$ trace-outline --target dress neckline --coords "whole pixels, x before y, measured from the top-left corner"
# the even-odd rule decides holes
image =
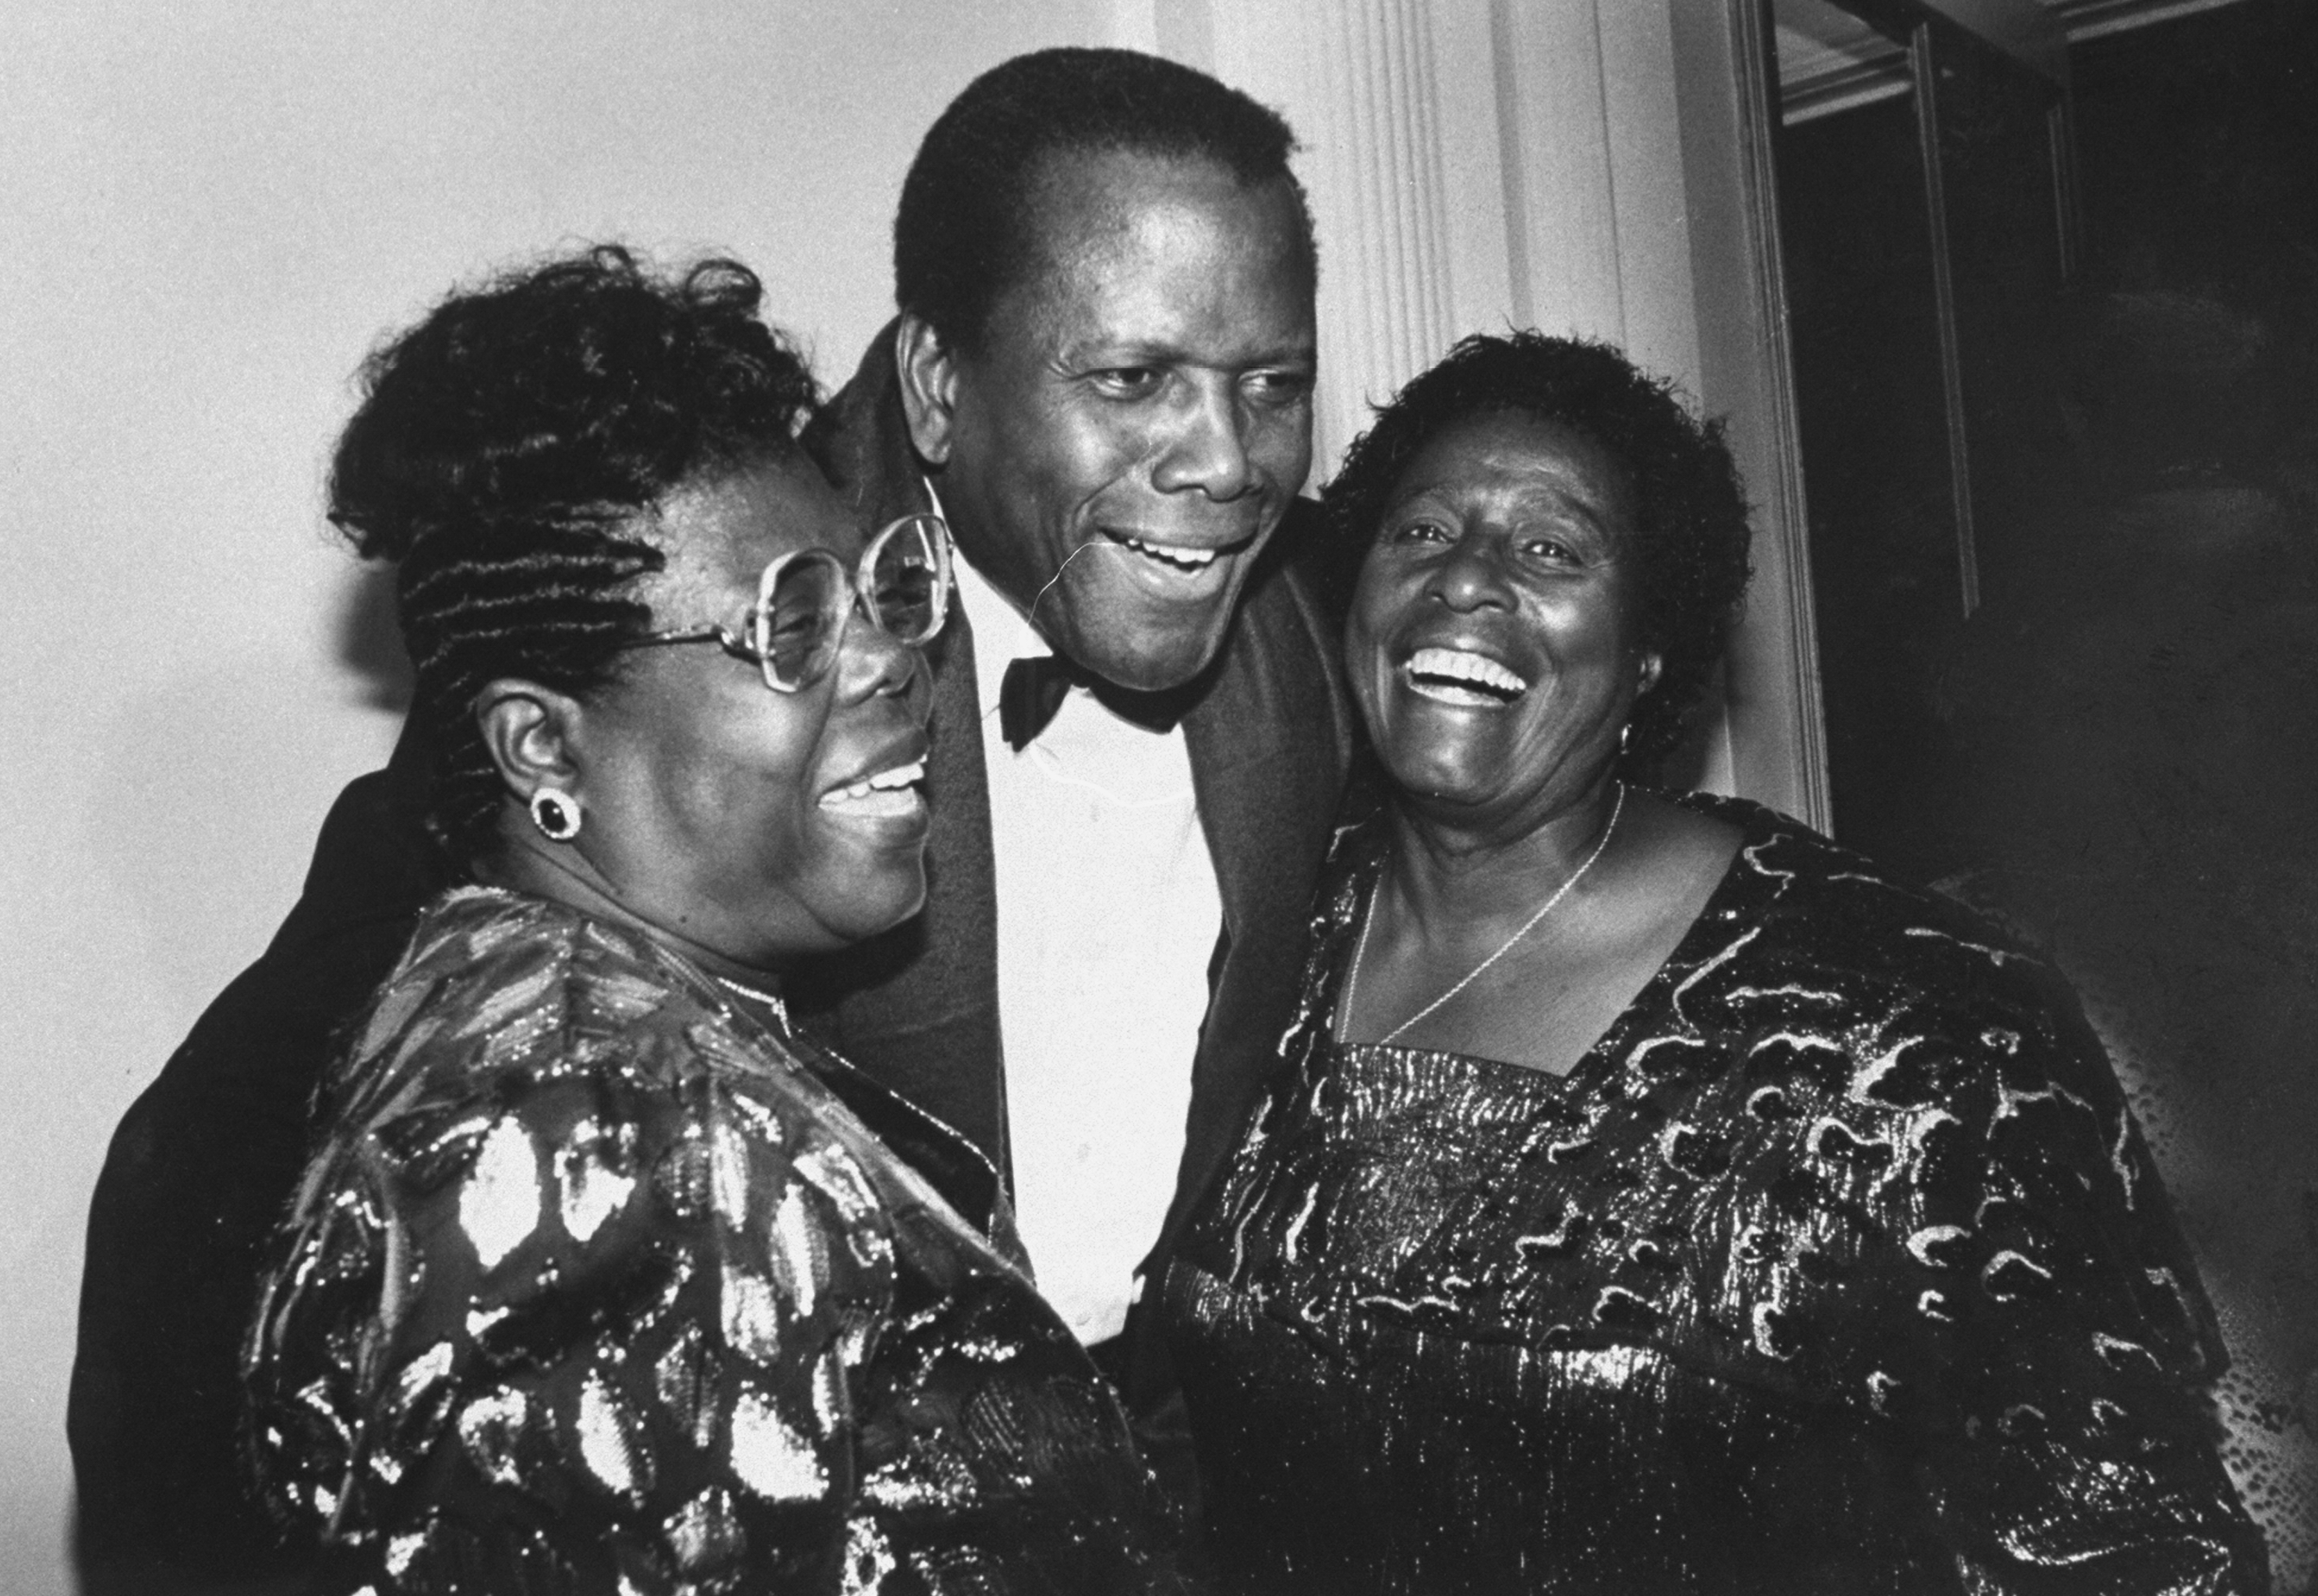
[[[1374,819],[1375,834],[1364,856],[1353,862],[1347,884],[1352,889],[1352,902],[1329,933],[1325,972],[1313,1009],[1324,1042],[1341,1060],[1358,1053],[1378,1059],[1404,1058],[1441,1061],[1504,1071],[1570,1088],[1601,1074],[1617,1051],[1614,1045],[1657,991],[1700,964],[1711,950],[1700,945],[1714,937],[1713,926],[1728,919],[1755,875],[1747,868],[1748,853],[1776,832],[1780,817],[1761,805],[1711,794],[1658,793],[1669,802],[1738,826],[1742,840],[1704,902],[1669,953],[1567,1071],[1559,1072],[1512,1061],[1447,1050],[1415,1048],[1385,1043],[1345,1041],[1337,1032],[1337,1010],[1352,940],[1356,937],[1381,881],[1386,857],[1381,809]]]
[[[1577,1080],[1595,1049],[1589,1049],[1567,1073],[1559,1073],[1486,1055],[1442,1049],[1420,1048],[1379,1042],[1345,1042],[1331,1035],[1326,1041],[1338,1062],[1354,1064],[1370,1063],[1385,1066],[1406,1065],[1456,1069],[1478,1076],[1509,1073],[1551,1089],[1567,1089]]]

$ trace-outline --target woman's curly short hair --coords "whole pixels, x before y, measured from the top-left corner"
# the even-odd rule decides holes
[[[473,291],[454,292],[418,324],[373,352],[363,369],[364,399],[335,449],[328,515],[364,557],[397,561],[398,616],[417,677],[410,719],[427,755],[427,823],[440,844],[463,865],[491,851],[502,788],[473,716],[474,696],[490,680],[509,676],[581,696],[611,680],[622,645],[650,628],[650,608],[633,595],[638,578],[662,567],[662,552],[638,535],[638,519],[678,487],[784,454],[817,402],[811,373],[781,336],[759,318],[760,282],[738,262],[712,258],[673,276],[654,273],[622,247],[606,246],[503,275]]]
[[[1749,519],[1744,492],[1720,421],[1695,419],[1669,382],[1641,372],[1613,345],[1526,331],[1468,336],[1438,363],[1406,384],[1352,444],[1322,498],[1337,559],[1338,598],[1348,604],[1351,587],[1404,471],[1429,440],[1450,425],[1478,413],[1517,411],[1568,426],[1598,443],[1627,472],[1635,494],[1637,593],[1643,642],[1663,660],[1659,681],[1636,705],[1620,771],[1645,776],[1680,741],[1684,724],[1726,649],[1748,577]]]

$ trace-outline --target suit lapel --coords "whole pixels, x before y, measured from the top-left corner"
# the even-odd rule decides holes
[[[813,1018],[858,1070],[973,1141],[1010,1181],[995,949],[996,910],[986,782],[970,619],[954,603],[949,621],[928,651],[932,671],[928,785],[932,817],[927,855],[930,892],[920,916],[856,947],[814,961],[791,982],[798,1011]],[[805,444],[870,526],[929,507],[901,406],[892,353],[894,327],[890,325],[871,345],[859,369],[804,435]]]

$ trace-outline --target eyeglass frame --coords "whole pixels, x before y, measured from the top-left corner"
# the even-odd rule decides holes
[[[872,564],[888,540],[912,524],[930,524],[934,566],[933,620],[922,637],[904,641],[905,646],[921,647],[939,634],[946,621],[953,585],[954,557],[951,535],[945,518],[931,512],[919,512],[894,518],[868,541],[858,561],[849,572],[837,553],[823,548],[793,550],[772,558],[759,574],[757,596],[747,624],[754,627],[759,616],[769,616],[774,589],[783,571],[797,560],[816,560],[834,566],[848,595],[828,649],[831,667],[841,650],[846,631],[856,613],[864,614],[873,626],[891,636],[868,594]],[[812,687],[827,676],[827,668],[809,680],[788,684],[777,677],[773,654],[723,623],[660,630],[620,642],[618,651],[714,641],[729,655],[758,666],[767,688],[788,695]]]

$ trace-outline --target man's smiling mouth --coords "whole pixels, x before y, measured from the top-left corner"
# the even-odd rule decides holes
[[[1208,569],[1220,556],[1238,553],[1254,541],[1251,538],[1221,547],[1199,546],[1157,542],[1125,533],[1105,530],[1102,534],[1115,545],[1128,549],[1165,568],[1186,574],[1196,574]]]
[[[1530,683],[1505,665],[1483,654],[1468,650],[1431,647],[1416,650],[1402,668],[1412,689],[1423,696],[1465,707],[1500,707],[1512,703],[1527,692]]]

